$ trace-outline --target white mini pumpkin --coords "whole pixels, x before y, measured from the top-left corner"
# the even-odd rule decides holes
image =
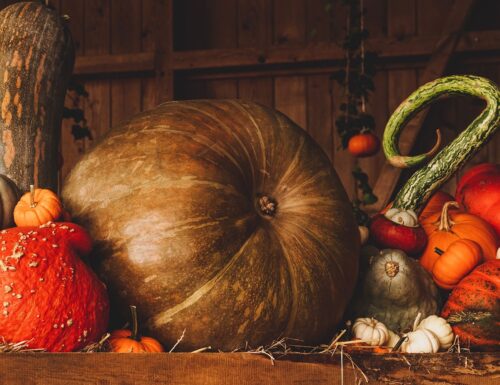
[[[385,217],[394,222],[398,224],[403,225],[409,227],[418,227],[419,223],[417,214],[412,210],[406,210],[395,208],[391,208],[385,213]]]
[[[389,337],[388,329],[384,324],[372,318],[359,318],[355,320],[353,325],[352,330],[354,337],[362,340],[370,345],[375,346],[380,346],[384,345],[387,341]]]
[[[425,329],[429,330],[434,333],[437,337],[439,341],[441,349],[447,349],[453,344],[454,338],[454,334],[452,329],[449,323],[445,319],[435,315],[431,315],[420,322],[417,329]]]
[[[399,335],[391,330],[388,330],[388,339],[385,346],[393,348],[398,343],[401,338]]]
[[[401,351],[405,353],[435,353],[439,351],[440,346],[438,337],[431,331],[423,328],[420,328],[412,332],[406,333],[407,340],[404,341],[401,346]]]

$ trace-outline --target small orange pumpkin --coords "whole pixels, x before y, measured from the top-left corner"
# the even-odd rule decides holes
[[[348,150],[353,156],[358,157],[366,157],[371,156],[375,154],[379,151],[380,145],[380,141],[377,136],[372,133],[373,132],[367,131],[369,132],[363,132],[359,134],[353,136],[349,139],[348,144]]]
[[[18,202],[14,209],[14,221],[17,226],[39,226],[51,221],[55,221],[61,216],[63,209],[62,203],[57,195],[52,191],[48,189],[35,189],[33,185],[30,185],[30,192],[24,194]]]
[[[435,282],[438,286],[444,289],[451,290],[482,261],[483,257],[481,248],[477,242],[467,239],[458,239],[450,244],[446,251],[436,248],[435,252],[440,256],[436,261],[432,269],[432,275]]]
[[[467,239],[475,241],[480,245],[484,259],[495,259],[498,246],[498,242],[496,234],[492,227],[486,222],[477,216],[458,210],[449,211],[450,207],[459,208],[459,203],[452,201],[444,203],[441,214],[435,214],[430,217],[423,223],[423,227],[428,237],[428,242],[420,260],[423,267],[430,273],[432,273],[433,266],[440,256],[435,251],[436,248],[443,250],[447,250],[451,243],[459,239]]]
[[[130,306],[132,318],[132,330],[123,329],[112,331],[109,340],[110,347],[112,352],[124,353],[163,352],[164,350],[161,344],[153,338],[140,336],[138,332],[138,328],[137,311],[136,306]]]

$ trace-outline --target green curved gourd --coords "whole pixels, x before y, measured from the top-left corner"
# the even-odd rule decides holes
[[[414,156],[400,156],[398,146],[398,140],[402,129],[416,113],[424,108],[441,96],[465,95],[478,97],[486,101],[486,106],[479,116],[451,143],[441,151],[425,166],[414,173],[397,195],[394,202],[394,207],[419,211],[434,191],[444,184],[464,163],[480,149],[497,130],[500,124],[500,91],[494,83],[482,77],[462,75],[443,77],[424,85],[411,94],[396,110],[390,118],[385,129],[383,140],[383,146],[384,152],[389,162],[396,167],[409,167],[418,165],[432,157],[434,151],[428,153]]]

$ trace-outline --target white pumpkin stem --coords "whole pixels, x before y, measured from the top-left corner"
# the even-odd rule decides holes
[[[35,196],[35,188],[33,184],[31,184],[30,187],[30,206],[31,208],[35,208],[36,207]]]
[[[422,314],[423,313],[419,312],[416,317],[413,325],[413,331],[415,331],[420,323],[422,316]]]
[[[404,336],[401,336],[397,343],[394,346],[391,350],[391,352],[395,352],[400,349],[401,345],[407,340],[408,340],[408,336],[406,335],[402,335]]]

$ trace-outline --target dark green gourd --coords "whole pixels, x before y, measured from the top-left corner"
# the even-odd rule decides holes
[[[461,75],[462,76],[450,76],[437,79],[424,85],[411,94],[395,111],[389,120],[385,129],[383,140],[383,148],[388,161],[393,165],[400,168],[418,166],[433,156],[434,151],[424,154],[413,156],[401,156],[398,147],[398,140],[402,129],[416,113],[429,105],[442,96],[455,96],[460,95],[473,96],[483,99],[486,103],[484,110],[456,139],[441,151],[426,165],[415,172],[397,195],[394,201],[394,207],[419,211],[431,195],[441,186],[477,152],[495,133],[500,125],[500,89],[491,81],[482,77]]]

